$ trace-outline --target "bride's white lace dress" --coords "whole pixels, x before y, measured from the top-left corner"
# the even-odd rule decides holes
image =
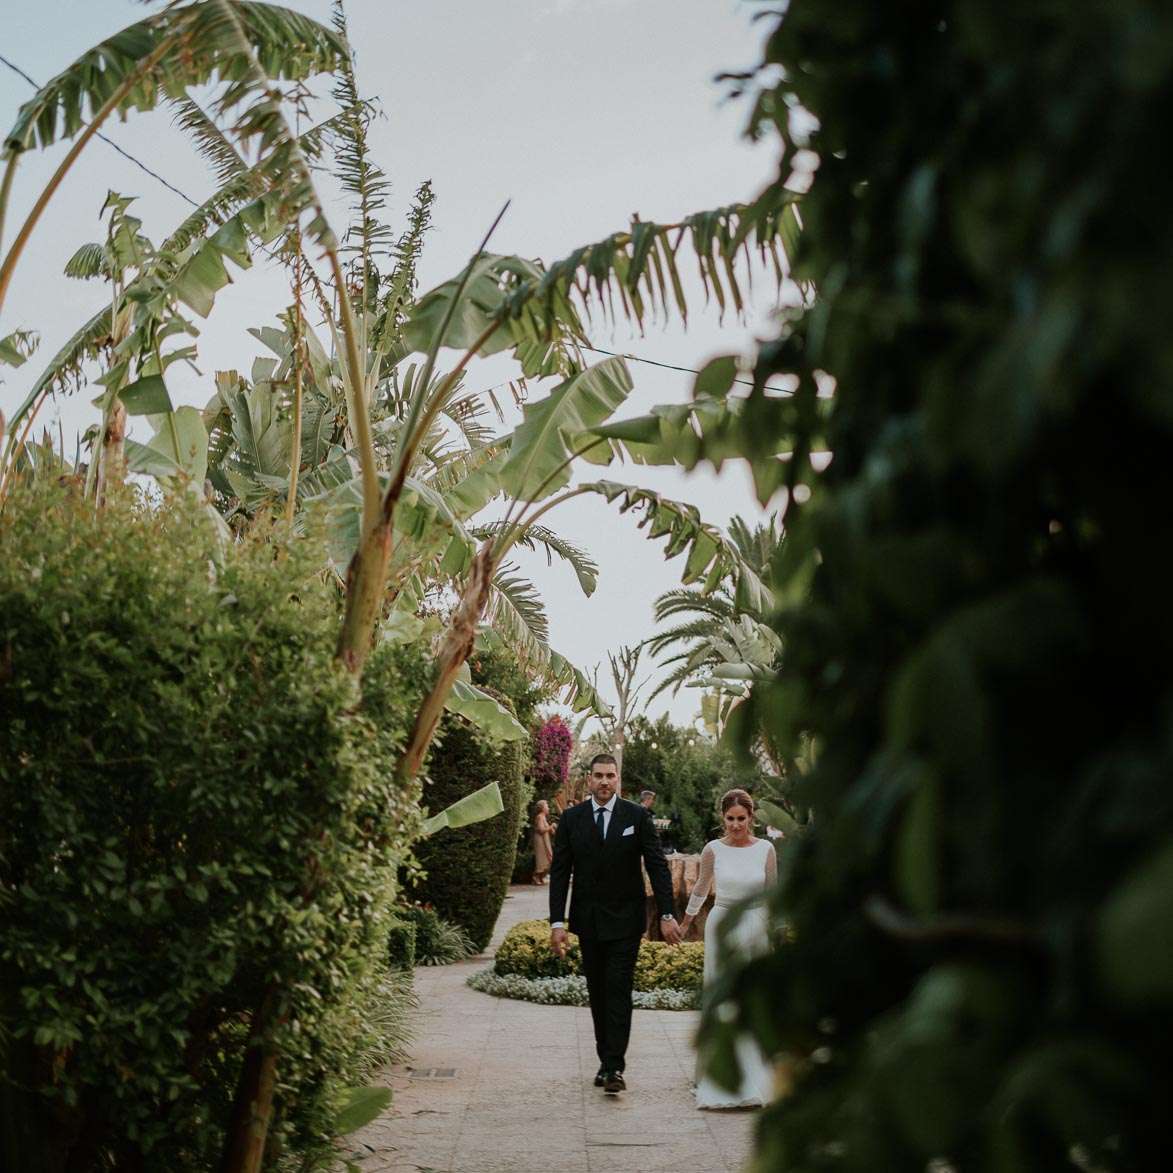
[[[764,838],[746,847],[735,847],[716,841],[706,844],[701,857],[698,880],[690,896],[687,914],[696,917],[714,884],[716,892],[715,903],[705,923],[704,987],[709,991],[716,977],[718,962],[718,927],[733,905],[762,894],[765,888],[776,876],[777,859],[772,845]],[[762,1105],[771,1100],[774,1080],[773,1072],[752,1039],[740,1037],[736,1045],[742,1076],[741,1086],[732,1092],[704,1076],[698,1079],[695,1105],[699,1108],[732,1108]],[[726,947],[751,956],[768,948],[766,911],[760,903],[741,913]]]

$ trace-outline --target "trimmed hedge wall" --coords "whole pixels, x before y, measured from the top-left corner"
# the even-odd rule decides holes
[[[500,787],[505,810],[488,820],[466,827],[443,830],[415,845],[415,858],[425,874],[406,878],[410,899],[431,905],[443,918],[465,927],[478,952],[486,948],[505,898],[513,870],[523,807],[523,758],[526,742],[494,743],[458,717],[444,717],[436,746],[432,749],[422,799],[429,813],[434,813],[495,780]],[[512,711],[513,707],[508,698],[494,691],[497,701]]]
[[[193,502],[156,509],[117,494],[101,514],[66,489],[10,498],[0,518],[0,1052],[0,1169],[164,1169],[176,1173],[216,1168],[253,1013],[271,984],[284,999],[272,1154],[300,1162],[321,1152],[348,1086],[366,1079],[365,1015],[378,1009],[395,876],[419,820],[417,793],[387,787],[385,769],[405,735],[423,683],[424,666],[383,650],[369,660],[363,689],[333,662],[339,622],[336,596],[319,574],[322,547],[309,539],[287,546],[276,532],[225,545]]]

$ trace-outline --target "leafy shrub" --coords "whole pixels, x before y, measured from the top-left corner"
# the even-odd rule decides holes
[[[558,978],[581,975],[581,952],[576,934],[569,934],[570,944],[565,957],[559,960],[550,949],[550,925],[544,920],[521,921],[508,930],[495,953],[493,970],[499,976],[515,975],[525,978]],[[704,942],[691,942],[677,946],[645,940],[641,943],[636,965],[635,988],[644,992],[660,989],[699,989],[703,982]]]
[[[737,784],[756,794],[761,790],[760,778],[737,762],[731,750],[697,735],[694,729],[673,725],[666,714],[653,722],[638,714],[628,726],[623,755],[623,780],[625,794],[635,795],[644,788],[656,791],[655,815],[674,820],[672,828],[661,836],[678,851],[696,854],[713,835],[720,832],[720,820],[716,806],[719,795]]]
[[[477,953],[487,946],[506,895],[514,864],[522,807],[522,742],[494,743],[459,718],[446,717],[441,724],[439,740],[430,757],[423,803],[432,814],[494,781],[499,784],[505,810],[487,821],[460,828],[443,830],[416,845],[415,857],[426,876],[404,877],[410,898],[430,905],[444,918],[466,929]],[[499,702],[509,708],[509,700],[498,694]],[[421,942],[417,941],[417,954],[422,954]]]
[[[647,991],[658,989],[700,989],[703,983],[704,943],[699,941],[673,945],[660,941],[644,940],[641,944],[636,964],[634,986],[636,990]]]
[[[410,972],[414,970],[416,957],[416,924],[410,919],[397,914],[396,918],[391,925],[388,934],[387,956],[389,965],[392,970]]]
[[[225,547],[192,503],[156,509],[117,496],[101,515],[63,489],[10,498],[0,519],[0,790],[0,1036],[4,1041],[0,1115],[5,1119],[0,1166],[43,1170],[147,1167],[182,1171],[215,1168],[254,1010],[268,987],[283,991],[274,1147],[301,1151],[327,1132],[349,1085],[367,1074],[355,1023],[384,955],[395,872],[419,819],[416,794],[387,787],[384,766],[404,737],[424,670],[398,653],[380,652],[369,661],[362,706],[354,679],[336,667],[337,600],[318,574],[320,548],[310,539],[288,548],[272,534]]]
[[[515,859],[511,880],[511,884],[527,884],[532,882],[535,864],[535,856],[531,847],[519,847]]]
[[[744,403],[742,447],[767,479],[780,445],[795,454],[785,474],[802,482],[787,517],[777,630],[786,652],[777,682],[737,715],[762,719],[781,757],[796,757],[810,734],[816,751],[797,798],[817,811],[811,828],[785,849],[774,914],[794,928],[795,940],[739,977],[741,1023],[794,1062],[791,1093],[761,1120],[757,1169],[802,1173],[897,1169],[1139,1172],[1166,1163],[1173,1023],[1173,640],[1171,563],[1161,559],[1173,486],[1172,222],[1153,202],[1165,179],[1152,128],[1167,123],[1173,99],[1173,28],[1168,5],[1024,3],[1012,0],[897,5],[793,0],[765,32],[765,86],[753,107],[785,151],[774,196],[808,160],[819,168],[803,200],[795,269],[818,295],[758,352],[757,388],[783,373],[794,390],[785,400],[753,392]],[[818,448],[835,454],[825,468],[804,458]]]
[[[494,971],[500,975],[517,974],[527,977],[561,977],[581,973],[581,954],[576,934],[569,934],[569,945],[564,958],[558,958],[549,947],[550,927],[547,920],[526,920],[512,926],[494,952]]]
[[[417,905],[398,908],[396,913],[413,928],[414,956],[417,964],[432,966],[447,965],[471,956],[480,951],[475,946],[466,930],[440,916],[435,910]]]

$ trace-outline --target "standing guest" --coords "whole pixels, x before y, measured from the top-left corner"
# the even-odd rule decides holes
[[[649,790],[643,790],[640,795],[639,800],[639,804],[649,811],[653,810],[655,800],[656,796],[656,792]]]
[[[620,772],[615,757],[602,753],[591,760],[588,784],[592,798],[563,813],[555,835],[550,887],[551,949],[560,958],[567,950],[566,901],[570,890],[569,929],[578,935],[600,1066],[593,1083],[611,1096],[625,1090],[625,1056],[630,1034],[634,973],[641,939],[647,928],[645,890],[640,864],[646,868],[660,912],[663,939],[676,945],[683,938],[674,916],[671,877],[649,809],[620,797]]]
[[[544,885],[546,875],[550,869],[552,858],[552,830],[548,817],[548,802],[544,799],[537,801],[532,833],[534,860],[533,884]]]

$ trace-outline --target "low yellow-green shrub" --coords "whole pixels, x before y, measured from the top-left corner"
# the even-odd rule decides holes
[[[551,978],[581,974],[581,952],[576,935],[570,933],[570,945],[565,958],[559,959],[553,953],[549,945],[550,930],[548,922],[541,920],[521,921],[509,930],[495,952],[494,972],[498,975],[516,974],[528,978]],[[696,989],[702,985],[704,949],[703,942],[693,942],[677,946],[645,940],[641,944],[636,966],[635,989],[640,992],[661,989]]]
[[[546,920],[529,920],[521,922],[509,929],[494,955],[494,970],[498,975],[516,974],[531,978],[561,977],[581,974],[581,953],[576,935],[569,934],[570,943],[565,957],[559,960],[550,949],[550,926]]]
[[[703,980],[704,942],[689,942],[679,945],[672,945],[662,941],[643,940],[641,944],[636,965],[634,987],[637,991],[650,991],[658,989],[687,989],[700,988]]]

